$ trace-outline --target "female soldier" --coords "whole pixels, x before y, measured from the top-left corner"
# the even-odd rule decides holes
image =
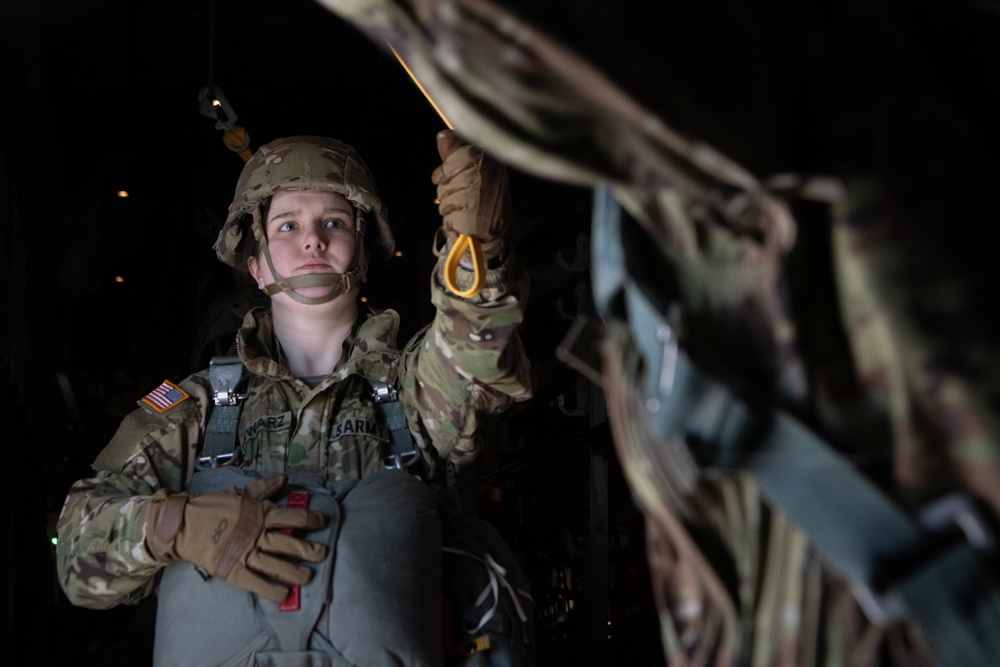
[[[460,466],[476,455],[476,431],[484,419],[530,396],[529,365],[515,331],[522,318],[526,281],[504,250],[511,223],[506,173],[501,165],[448,130],[437,135],[442,164],[433,172],[444,222],[434,245],[440,259],[431,284],[437,315],[401,352],[396,348],[397,314],[390,310],[359,317],[357,292],[367,273],[372,251],[390,255],[395,245],[369,169],[351,146],[319,136],[279,139],[260,148],[246,165],[215,248],[220,260],[247,274],[270,297],[270,307],[250,310],[236,336],[237,354],[176,384],[166,381],[141,400],[94,463],[96,475],[72,485],[59,520],[58,565],[61,586],[74,604],[98,609],[138,601],[159,587],[155,660],[163,664],[294,664],[439,664],[443,661],[440,581],[441,533],[436,486],[448,461]],[[485,256],[486,283],[477,297],[461,298],[444,287],[445,256],[462,234],[480,240]],[[458,285],[470,285],[472,274],[465,260],[455,270]]]

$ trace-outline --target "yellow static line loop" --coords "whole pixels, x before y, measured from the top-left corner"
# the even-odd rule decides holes
[[[447,288],[461,298],[470,298],[478,295],[485,283],[485,259],[478,239],[463,234],[459,236],[457,241],[451,250],[446,260],[445,280]],[[468,248],[472,257],[474,275],[472,285],[468,290],[460,291],[456,283],[457,268],[466,248]]]
[[[485,265],[479,239],[461,234],[446,260],[445,280],[446,286],[450,291],[463,298],[475,297],[481,290],[485,281]],[[473,261],[474,278],[472,288],[463,292],[458,289],[455,278],[460,259],[467,247],[470,251]],[[387,42],[388,47],[408,75],[448,128],[455,129],[438,106],[397,51]]]
[[[478,239],[465,235],[460,235],[446,258],[445,267],[445,279],[448,289],[461,298],[470,298],[480,294],[485,282],[485,259]],[[461,291],[457,286],[457,271],[461,258],[467,248],[472,258],[473,268],[473,283],[467,290]]]

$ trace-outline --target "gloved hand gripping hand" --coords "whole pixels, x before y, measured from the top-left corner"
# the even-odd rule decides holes
[[[504,165],[487,154],[481,146],[468,144],[453,130],[445,130],[437,134],[438,151],[443,163],[432,172],[432,181],[437,187],[439,211],[443,218],[443,226],[447,233],[450,247],[460,234],[479,239],[486,260],[499,254],[512,226],[508,174]]]
[[[288,483],[286,475],[276,475],[227,492],[199,494],[172,493],[160,488],[149,500],[146,517],[146,545],[159,562],[186,560],[200,566],[212,575],[238,587],[279,603],[287,597],[289,590],[285,584],[305,584],[312,578],[312,571],[298,561],[320,562],[326,558],[327,545],[307,541],[281,530],[285,528],[316,530],[326,525],[327,518],[317,511],[282,508],[269,500]]]

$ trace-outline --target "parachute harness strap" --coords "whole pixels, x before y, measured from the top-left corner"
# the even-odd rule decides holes
[[[207,424],[199,460],[200,466],[212,468],[232,463],[237,447],[237,429],[243,402],[247,396],[237,391],[244,375],[244,366],[239,356],[216,356],[210,360],[209,377],[212,393],[212,402],[214,406]]]
[[[421,457],[418,444],[409,429],[408,420],[398,398],[398,392],[395,386],[380,380],[368,380],[371,387],[370,397],[382,416],[389,436],[388,442],[383,445],[385,469],[408,469],[419,478],[418,470]]]

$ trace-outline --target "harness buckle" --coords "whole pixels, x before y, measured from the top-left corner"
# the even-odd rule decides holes
[[[905,579],[926,566],[955,543],[950,537],[965,541],[974,551],[983,554],[994,554],[998,548],[993,528],[981,510],[965,493],[954,493],[935,500],[919,510],[917,514],[917,521],[925,531],[928,538],[942,537],[944,543],[931,544],[929,550],[899,579]],[[869,620],[880,627],[887,627],[906,619],[909,613],[898,584],[892,585],[882,592],[860,582],[853,582],[851,589],[858,603]]]
[[[380,404],[384,404],[398,400],[398,393],[394,385],[380,382],[371,382],[371,396],[374,402]]]
[[[397,469],[400,470],[405,470],[417,463],[420,459],[420,454],[416,451],[401,453],[403,454],[395,453],[391,454],[385,457],[385,470],[392,470]]]
[[[213,403],[217,406],[232,406],[238,404],[247,398],[247,394],[240,394],[233,392],[225,391],[223,392],[215,392],[213,395]]]
[[[207,456],[203,456],[198,459],[202,467],[212,468],[216,468],[227,465],[230,463],[233,458],[234,454],[231,452],[222,454]]]
[[[238,356],[220,356],[211,358],[209,369],[213,400],[214,406],[231,406],[236,405],[246,398],[246,394],[237,394],[236,388],[242,377],[243,371],[243,364]]]

